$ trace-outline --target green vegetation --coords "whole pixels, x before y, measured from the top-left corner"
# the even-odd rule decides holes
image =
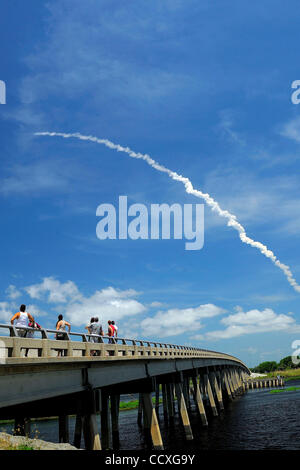
[[[259,365],[251,369],[251,372],[258,373],[273,373],[278,372],[278,374],[283,375],[284,370],[285,371],[298,370],[298,376],[300,371],[298,365],[294,364],[291,356],[287,356],[279,361],[279,364],[275,361],[268,361],[260,363]]]
[[[135,401],[124,402],[120,402],[120,411],[130,410],[138,408],[139,402],[139,400],[133,400]],[[153,396],[152,401],[154,405],[155,403],[155,399]],[[162,403],[162,399],[160,397],[159,402],[160,403]]]
[[[18,445],[18,446],[11,449],[9,450],[35,450],[34,448],[27,445]]]
[[[268,393],[273,393],[271,394],[278,393],[282,393],[290,391],[296,391],[300,390],[300,387],[290,387],[283,389],[272,390]]]

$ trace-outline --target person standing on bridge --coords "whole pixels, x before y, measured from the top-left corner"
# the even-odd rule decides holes
[[[113,343],[113,340],[112,339],[115,335],[115,326],[113,325],[111,320],[109,320],[108,323],[108,331],[107,336],[109,336],[110,340],[109,338],[109,343]]]
[[[99,324],[99,320],[98,317],[92,317],[89,325],[84,328],[88,330],[88,331],[90,335],[94,335],[89,337],[89,341],[95,343],[99,343],[99,337],[96,336],[103,336],[103,331],[102,326],[103,325]],[[91,350],[90,353],[91,356],[95,356],[98,355],[96,350]]]
[[[36,329],[41,329],[42,327],[35,321],[33,317],[32,317],[34,321],[29,321],[28,326],[28,327]],[[34,330],[27,330],[26,334],[26,338],[33,338],[34,336]],[[29,357],[28,356],[29,349],[27,348],[25,352],[25,357]]]
[[[56,330],[60,331],[62,333],[57,333],[56,335],[56,339],[59,340],[66,340],[68,339],[67,335],[63,333],[66,329],[66,325],[68,328],[68,332],[70,332],[71,327],[70,323],[64,320],[63,319],[63,315],[59,314],[61,315],[58,315],[58,320],[56,324]],[[63,350],[58,350],[58,356],[62,356],[64,352]]]
[[[118,328],[114,321],[111,322],[111,323],[114,328],[114,336],[117,337],[118,335]]]
[[[27,332],[28,323],[30,322],[34,322],[34,320],[31,314],[27,312],[26,311],[26,305],[22,304],[20,307],[20,311],[15,314],[11,319],[11,324],[13,325],[15,320],[17,321],[16,322],[15,326],[20,328],[17,329],[18,336],[23,337],[25,337]],[[19,327],[23,327],[25,329],[23,329]]]

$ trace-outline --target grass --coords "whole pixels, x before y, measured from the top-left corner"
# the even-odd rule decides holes
[[[285,381],[294,380],[300,380],[300,368],[296,368],[298,369],[291,369],[283,370],[279,370],[267,373],[265,377],[261,377],[261,379],[274,378],[275,378],[279,375],[285,379]]]
[[[10,450],[35,450],[33,447],[26,445],[18,445],[18,446],[11,449]]]
[[[288,388],[273,390],[272,390],[268,392],[273,394],[276,393],[282,393],[290,391],[296,391],[300,390],[300,387],[288,387]]]
[[[139,402],[139,400],[132,400],[134,401],[124,402],[120,402],[120,411],[125,411],[134,409],[138,408]],[[155,403],[155,399],[153,396],[152,401],[154,405]],[[159,402],[160,403],[162,403],[162,399],[160,397]]]

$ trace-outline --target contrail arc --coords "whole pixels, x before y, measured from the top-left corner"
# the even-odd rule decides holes
[[[209,207],[220,216],[227,219],[227,225],[234,228],[238,233],[241,241],[259,250],[263,255],[271,260],[278,268],[282,270],[289,283],[296,291],[300,293],[300,286],[295,280],[289,267],[281,262],[272,251],[268,249],[265,245],[248,237],[244,227],[239,223],[236,216],[228,211],[221,208],[217,201],[216,201],[208,194],[194,188],[190,180],[186,177],[182,176],[160,164],[153,159],[148,154],[136,153],[128,147],[124,147],[118,144],[113,143],[107,139],[100,139],[96,137],[83,135],[79,133],[44,132],[36,132],[35,135],[40,136],[48,136],[52,137],[56,136],[66,138],[76,138],[80,140],[94,142],[105,146],[111,149],[128,154],[130,157],[143,160],[150,166],[156,170],[167,174],[173,180],[181,182],[185,187],[186,192],[204,200]]]

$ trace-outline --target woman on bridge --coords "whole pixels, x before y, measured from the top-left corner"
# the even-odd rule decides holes
[[[60,333],[58,332],[56,335],[56,339],[59,340],[67,340],[68,338],[68,336],[64,333],[66,329],[66,325],[68,328],[68,332],[70,332],[71,326],[69,322],[63,320],[63,315],[59,314],[61,315],[58,315],[58,320],[56,324],[56,330],[62,332]],[[58,350],[58,356],[60,356],[64,355],[64,351],[62,350]]]

